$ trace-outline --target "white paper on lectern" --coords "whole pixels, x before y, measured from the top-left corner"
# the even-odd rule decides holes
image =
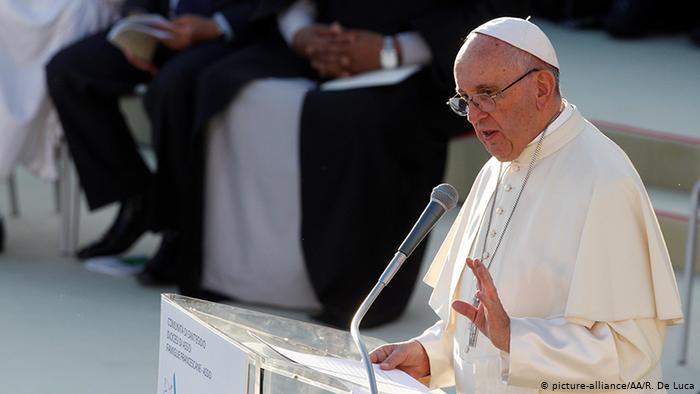
[[[320,90],[325,91],[344,90],[369,87],[393,85],[403,81],[418,71],[420,66],[414,65],[409,66],[405,66],[394,69],[372,71],[349,77],[338,78],[324,83],[320,85]]]
[[[367,375],[363,364],[359,361],[325,356],[321,356],[298,352],[286,349],[273,345],[257,336],[254,336],[259,340],[267,345],[285,357],[293,361],[328,375],[345,380],[364,387],[368,387]],[[374,368],[378,389],[381,393],[390,394],[417,393],[430,393],[428,388],[404,372],[399,370],[384,371],[374,364]]]

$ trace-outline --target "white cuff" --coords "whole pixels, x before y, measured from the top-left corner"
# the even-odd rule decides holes
[[[314,3],[309,0],[298,0],[286,9],[286,10],[279,14],[277,19],[279,31],[288,45],[292,44],[294,37],[298,31],[314,23],[316,17],[317,11]]]
[[[218,28],[221,33],[226,41],[231,41],[234,37],[234,33],[232,28],[228,21],[225,17],[221,12],[215,12],[212,17]]]
[[[408,31],[397,34],[396,37],[400,44],[401,48],[402,66],[407,65],[422,65],[430,63],[432,59],[432,54],[430,49],[423,37],[417,31]]]
[[[511,328],[508,380],[509,385],[537,388],[544,382],[564,381],[572,383],[590,383],[595,381],[612,382],[619,381],[620,367],[613,334],[606,324],[597,324],[590,330],[586,327],[571,323],[563,318],[548,319],[524,317],[518,318],[510,317]]]
[[[452,347],[452,340],[453,336],[445,332],[442,321],[440,321],[426,330],[419,336],[412,339],[420,343],[423,347],[428,355],[430,366],[430,380],[429,384],[430,388],[434,388],[451,386],[455,384],[454,373]]]
[[[508,381],[510,369],[509,363],[510,365],[510,356],[507,352],[500,351],[500,360],[501,382],[508,385]]]

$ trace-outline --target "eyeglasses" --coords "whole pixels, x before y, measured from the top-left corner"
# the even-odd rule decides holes
[[[536,68],[530,70],[520,77],[502,89],[492,94],[484,93],[475,95],[472,97],[463,97],[458,93],[446,102],[457,115],[465,117],[469,115],[469,106],[472,105],[476,106],[480,111],[487,112],[492,112],[496,110],[496,104],[495,99],[502,94],[508,89],[520,81],[533,72],[541,70]]]

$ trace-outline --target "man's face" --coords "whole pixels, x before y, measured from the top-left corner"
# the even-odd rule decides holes
[[[493,112],[484,112],[470,103],[468,120],[473,126],[477,136],[488,152],[501,161],[511,161],[517,158],[530,141],[534,138],[532,126],[535,115],[535,103],[536,93],[533,79],[536,73],[532,73],[495,98],[496,108]],[[496,93],[519,78],[529,70],[521,70],[522,66],[515,65],[512,59],[512,49],[504,48],[507,44],[491,37],[476,34],[467,41],[458,55],[454,70],[455,80],[458,93],[464,97],[485,93],[490,94]]]

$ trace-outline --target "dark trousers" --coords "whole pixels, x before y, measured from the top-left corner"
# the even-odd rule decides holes
[[[154,229],[172,228],[178,205],[178,197],[181,186],[177,185],[180,171],[185,171],[194,113],[194,87],[197,76],[205,67],[235,50],[236,46],[219,41],[202,44],[184,51],[164,54],[157,65],[159,69],[155,76],[137,69],[128,62],[120,50],[107,41],[105,31],[86,38],[62,50],[53,57],[46,68],[48,89],[57,110],[90,210],[140,194],[154,200],[152,206],[157,207],[151,224]],[[134,88],[140,83],[147,83],[148,89],[143,101],[152,126],[154,149],[158,163],[156,173],[152,174],[140,155],[136,144],[118,105],[118,100],[122,97],[134,94]]]

